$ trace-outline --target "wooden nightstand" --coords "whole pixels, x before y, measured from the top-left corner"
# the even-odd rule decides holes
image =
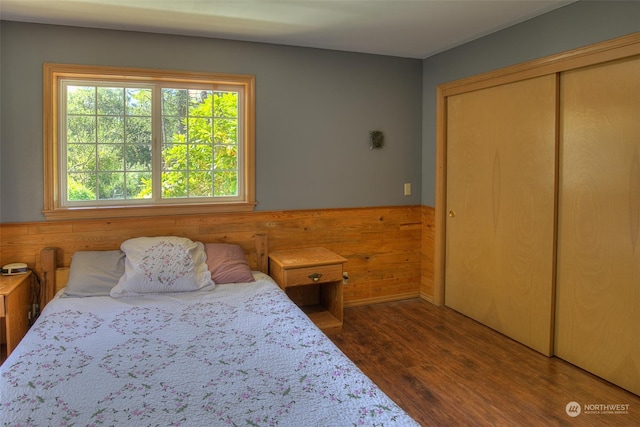
[[[325,334],[333,334],[342,332],[343,314],[343,264],[348,260],[331,251],[320,247],[289,250],[275,251],[269,253],[269,273],[279,285],[287,294],[310,318]]]
[[[32,280],[32,272],[30,271],[24,274],[7,276],[0,276],[0,324],[2,327],[0,334],[1,342],[7,345],[0,347],[0,361],[3,361],[10,354],[27,332],[29,328],[29,315],[31,302]]]

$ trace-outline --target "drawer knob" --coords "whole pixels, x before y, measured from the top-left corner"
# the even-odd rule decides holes
[[[320,273],[314,273],[307,276],[314,281],[318,281],[322,276],[322,274]]]

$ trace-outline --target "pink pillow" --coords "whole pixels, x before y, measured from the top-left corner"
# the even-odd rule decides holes
[[[235,283],[247,283],[255,280],[247,261],[244,251],[241,246],[232,244],[214,243],[205,243],[206,263],[211,274],[211,278],[216,284]]]

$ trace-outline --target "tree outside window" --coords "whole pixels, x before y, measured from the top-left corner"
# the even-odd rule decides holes
[[[85,209],[81,217],[96,217],[89,212],[121,210],[117,215],[149,215],[149,210],[134,212],[136,207],[167,206],[172,213],[180,213],[179,206],[187,214],[221,209],[227,211],[252,209],[254,204],[254,130],[253,78],[249,76],[223,76],[120,69],[119,78],[113,78],[114,70],[92,67],[80,74],[75,66],[45,64],[45,84],[48,72],[51,86],[45,88],[45,96],[51,94],[50,104],[45,104],[45,127],[50,120],[52,134],[45,138],[45,157],[60,159],[51,169],[53,185],[48,185],[45,177],[45,214],[54,218],[74,217]],[[168,213],[167,209],[157,209],[160,214]]]

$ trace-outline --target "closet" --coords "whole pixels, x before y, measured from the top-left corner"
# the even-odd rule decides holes
[[[557,266],[556,284],[555,355],[640,395],[640,56],[631,58],[562,73],[560,84],[560,128]]]
[[[640,395],[640,33],[621,38],[439,87],[438,172],[436,222],[436,252],[441,248],[444,256],[436,262],[436,286],[440,285],[444,304],[548,356],[554,355]]]
[[[555,195],[556,77],[549,75],[452,96],[448,100],[447,151],[447,237],[445,301],[447,305],[547,355],[551,354],[553,252]]]

